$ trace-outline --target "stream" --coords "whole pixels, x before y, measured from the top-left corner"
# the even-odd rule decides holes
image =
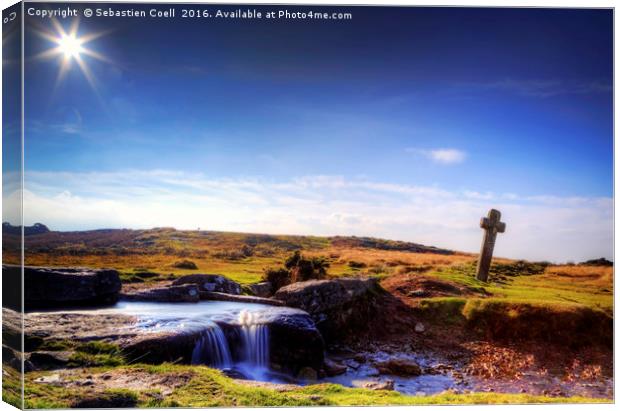
[[[355,355],[327,354],[328,358],[346,366],[346,371],[340,375],[322,378],[317,381],[303,381],[270,369],[269,322],[281,315],[304,314],[304,311],[292,308],[250,303],[219,301],[203,301],[196,303],[171,303],[122,301],[109,308],[65,310],[61,311],[88,314],[122,314],[138,318],[136,326],[142,328],[144,332],[156,332],[170,330],[200,332],[201,336],[193,349],[191,363],[197,365],[206,365],[220,369],[230,377],[280,384],[295,384],[302,385],[319,382],[330,382],[349,387],[367,387],[371,384],[393,384],[393,389],[407,395],[430,395],[449,390],[457,392],[490,391],[512,393],[526,392],[531,394],[570,395],[611,398],[613,394],[613,380],[609,378],[598,382],[576,381],[567,382],[556,376],[527,373],[519,380],[486,380],[464,374],[462,364],[449,363],[431,354],[407,353],[397,353],[381,351],[359,353]],[[381,375],[375,367],[376,363],[396,358],[414,362],[426,371],[420,376]],[[223,329],[223,325],[233,325],[240,331],[240,337],[234,346],[229,342]]]

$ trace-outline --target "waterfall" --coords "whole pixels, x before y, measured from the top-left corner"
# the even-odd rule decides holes
[[[239,340],[233,339],[240,344],[234,351],[235,355],[234,364],[228,341],[220,326],[214,324],[202,332],[193,349],[191,363],[197,365],[202,364],[221,369],[225,369],[233,367],[241,369],[244,374],[255,379],[261,379],[263,375],[269,371],[269,327],[265,324],[261,324],[257,314],[244,310],[238,314],[239,332]]]
[[[216,323],[213,326],[205,330],[202,335],[196,343],[192,353],[192,364],[204,364],[212,366],[216,368],[230,368],[232,365],[232,359],[229,347],[228,342],[221,328]]]
[[[241,360],[249,365],[261,368],[268,368],[269,364],[269,330],[267,325],[259,323],[255,314],[244,310],[239,315],[239,320],[241,327],[241,338],[244,358]]]

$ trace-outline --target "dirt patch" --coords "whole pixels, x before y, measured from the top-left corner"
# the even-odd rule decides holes
[[[239,380],[234,380],[237,384],[251,387],[272,389],[279,392],[285,392],[294,390],[299,389],[299,385],[267,382],[250,380]]]
[[[395,275],[383,280],[381,284],[387,291],[396,295],[408,298],[427,298],[438,297],[461,296],[484,296],[485,294],[479,290],[470,288],[459,284],[419,275],[409,274]]]
[[[116,370],[112,370],[99,374],[94,374],[82,369],[63,369],[54,374],[38,378],[34,381],[41,384],[51,384],[71,388],[83,388],[92,387],[100,391],[119,389],[125,389],[133,391],[159,390],[162,395],[169,395],[176,389],[187,384],[195,374],[188,372],[181,373],[177,372],[163,374],[157,373],[150,373],[140,369],[130,370],[126,369]]]

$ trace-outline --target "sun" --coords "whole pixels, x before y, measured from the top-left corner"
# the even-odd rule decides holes
[[[75,62],[95,92],[97,92],[97,87],[95,78],[92,71],[89,67],[88,60],[93,58],[104,62],[111,63],[108,59],[88,46],[87,44],[106,33],[84,33],[79,31],[79,19],[76,19],[67,31],[56,19],[51,19],[52,29],[47,31],[37,31],[41,36],[51,42],[55,46],[35,56],[35,58],[48,59],[58,58],[60,65],[55,87],[58,87]]]
[[[74,34],[63,34],[57,41],[60,50],[63,54],[66,59],[74,58],[78,58],[83,51],[82,40],[78,39]]]

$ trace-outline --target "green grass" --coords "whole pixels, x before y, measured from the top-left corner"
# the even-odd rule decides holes
[[[475,277],[475,265],[469,264],[439,269],[428,274],[439,279],[451,281],[478,290],[482,290],[491,295],[493,299],[507,301],[514,303],[546,304],[550,306],[563,306],[567,307],[581,305],[611,313],[613,308],[613,294],[603,285],[604,283],[595,279],[591,281],[581,280],[578,275],[565,277],[531,269],[525,269],[520,272],[514,270],[514,266],[520,263],[511,264],[493,264],[488,283],[478,281]],[[574,271],[586,269],[579,267],[574,267]]]
[[[450,392],[429,396],[408,396],[392,391],[374,391],[365,389],[347,388],[333,384],[322,384],[296,388],[292,390],[279,392],[271,388],[245,386],[225,376],[220,372],[203,366],[190,366],[164,364],[156,366],[138,365],[116,368],[115,373],[129,372],[138,370],[162,376],[189,372],[192,376],[188,383],[176,389],[168,396],[157,395],[157,391],[147,387],[141,391],[120,390],[124,396],[133,396],[139,407],[173,407],[252,406],[305,406],[320,405],[324,406],[381,405],[467,404],[571,403],[611,402],[609,400],[580,397],[551,397],[522,394],[507,394],[485,393],[458,394]],[[44,373],[31,373],[27,375],[26,392],[26,407],[31,408],[52,408],[67,407],[84,396],[94,396],[84,388],[67,388],[57,385],[34,383],[34,379]],[[108,389],[97,395],[108,396],[120,389]],[[103,369],[88,369],[84,372],[93,375],[103,372]]]

